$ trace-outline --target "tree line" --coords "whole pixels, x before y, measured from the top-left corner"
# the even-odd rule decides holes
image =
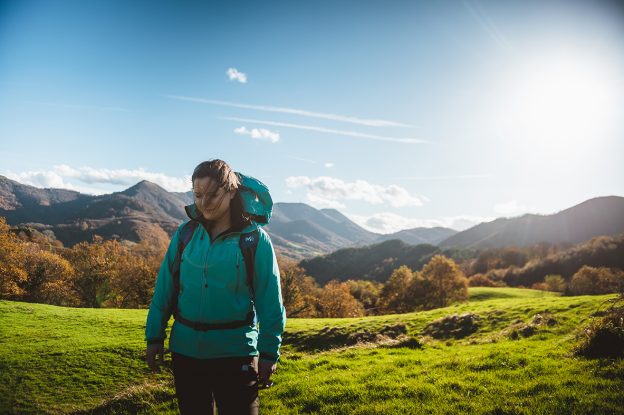
[[[0,298],[5,299],[77,307],[149,308],[158,271],[167,249],[167,245],[130,244],[114,240],[104,240],[97,236],[90,242],[81,242],[68,249],[40,232],[27,229],[12,229],[0,216]],[[366,280],[330,281],[322,287],[296,263],[279,256],[282,295],[288,315],[304,317],[350,317],[406,311],[444,306],[450,302],[466,299],[468,282],[459,268],[453,261],[442,256],[436,256],[420,271],[414,272],[404,265],[396,269],[387,283]]]
[[[584,244],[566,249],[547,244],[523,248],[489,249],[466,256],[466,251],[456,251],[449,257],[432,251],[426,245],[415,251],[399,246],[406,252],[419,252],[417,266],[397,265],[391,256],[383,266],[395,266],[386,281],[377,281],[375,271],[367,278],[331,279],[321,286],[300,263],[278,256],[281,273],[282,295],[289,317],[354,317],[367,315],[408,312],[446,306],[453,302],[467,300],[467,286],[522,286],[571,294],[597,294],[624,291],[624,273],[619,266],[600,266],[600,264],[619,265],[624,257],[624,236],[595,238]],[[94,237],[91,242],[81,242],[68,249],[48,235],[26,228],[11,228],[0,216],[0,298],[13,300],[79,307],[147,308],[150,304],[158,271],[167,248],[166,240],[159,244],[131,243]],[[361,256],[359,251],[349,250],[348,254],[354,262]],[[392,245],[385,243],[384,250]],[[574,272],[561,273],[562,269]],[[454,258],[464,258],[458,262]]]

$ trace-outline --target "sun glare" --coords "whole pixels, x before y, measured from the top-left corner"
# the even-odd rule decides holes
[[[525,62],[514,69],[515,74],[510,81],[505,103],[500,106],[502,120],[506,131],[522,142],[536,150],[546,151],[551,154],[579,150],[604,138],[607,132],[614,127],[616,106],[614,89],[609,72],[597,62],[588,59],[554,56]]]

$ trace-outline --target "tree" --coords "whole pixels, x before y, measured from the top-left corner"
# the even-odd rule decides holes
[[[618,268],[596,267],[592,267],[586,265],[577,271],[573,276],[570,282],[570,292],[575,295],[591,295],[621,292],[624,290],[624,272]]]
[[[480,273],[478,274],[472,275],[469,279],[469,285],[472,287],[480,286],[481,287],[495,287],[498,285],[497,284],[485,275]]]
[[[143,258],[134,255],[130,252],[126,250],[120,250],[113,271],[110,275],[110,280],[111,294],[102,305],[107,307],[126,308],[145,308],[149,307],[153,293],[155,278],[155,273]]]
[[[303,317],[311,317],[317,315],[317,309],[316,304],[318,296],[317,294],[320,289],[313,281],[311,277],[305,275],[305,271],[293,261],[279,256],[278,260],[280,269],[280,280],[283,303],[288,317],[292,317],[296,316]]]
[[[545,276],[544,282],[548,291],[562,292],[566,290],[566,285],[565,281],[561,275],[552,274]]]
[[[430,284],[431,289],[428,295],[429,300],[429,305],[433,307],[444,307],[454,301],[461,301],[467,299],[468,293],[468,281],[455,262],[442,255],[434,255],[431,259],[423,268],[421,272],[423,279]]]
[[[24,291],[23,300],[25,301],[67,306],[77,305],[76,297],[73,292],[71,283],[74,273],[73,266],[64,258],[57,254],[42,249],[37,245],[33,243],[25,244],[24,254],[24,268],[27,274],[27,279],[21,284]]]
[[[364,309],[361,303],[354,298],[350,293],[348,284],[332,280],[322,288],[318,302],[320,310],[321,317],[359,317],[364,315]]]
[[[410,294],[412,290],[410,290],[414,279],[414,275],[411,269],[404,265],[394,270],[387,282],[384,285],[381,291],[379,302],[380,309],[385,312],[396,312],[400,313],[413,311],[415,305]]]
[[[363,306],[367,313],[370,313],[376,309],[378,304],[383,284],[375,281],[365,280],[347,280],[346,283],[349,287],[350,292]]]
[[[76,271],[73,278],[72,285],[80,302],[80,305],[86,307],[102,307],[112,294],[112,289],[109,282],[114,275],[114,267],[118,258],[118,251],[121,246],[119,242],[115,241],[103,241],[101,237],[95,236],[92,243],[83,242],[75,245],[66,253],[68,259],[73,265]]]
[[[19,241],[15,235],[11,233],[4,217],[0,217],[0,298],[5,299],[19,300],[24,293],[22,286],[28,277],[27,273],[22,267],[24,256],[23,247],[23,243]]]

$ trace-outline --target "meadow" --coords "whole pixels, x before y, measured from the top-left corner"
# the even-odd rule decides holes
[[[330,414],[624,414],[624,361],[620,359],[590,359],[574,356],[573,349],[582,330],[613,295],[566,297],[544,291],[510,288],[471,288],[469,301],[440,309],[404,314],[338,319],[289,319],[282,349],[283,355],[272,388],[260,391],[261,411],[266,414],[320,413]],[[164,370],[157,374],[150,373],[144,360],[145,348],[143,333],[147,310],[67,308],[47,305],[7,301],[0,301],[0,413],[51,414],[116,414],[135,413],[176,414],[170,355],[166,353]]]

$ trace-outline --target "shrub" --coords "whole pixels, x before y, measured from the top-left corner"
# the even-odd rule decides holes
[[[592,295],[612,293],[624,291],[624,273],[622,270],[615,268],[597,267],[583,266],[580,270],[573,275],[570,284],[570,292],[575,295]]]
[[[544,282],[546,285],[548,291],[561,292],[565,291],[566,287],[565,281],[561,275],[550,274],[545,277]]]
[[[488,277],[486,275],[480,274],[475,274],[469,278],[469,286],[474,287],[494,287],[498,285]]]
[[[616,299],[603,317],[595,319],[588,327],[583,330],[582,339],[575,349],[575,354],[591,358],[620,358],[624,357],[624,295],[620,295],[620,297]]]

